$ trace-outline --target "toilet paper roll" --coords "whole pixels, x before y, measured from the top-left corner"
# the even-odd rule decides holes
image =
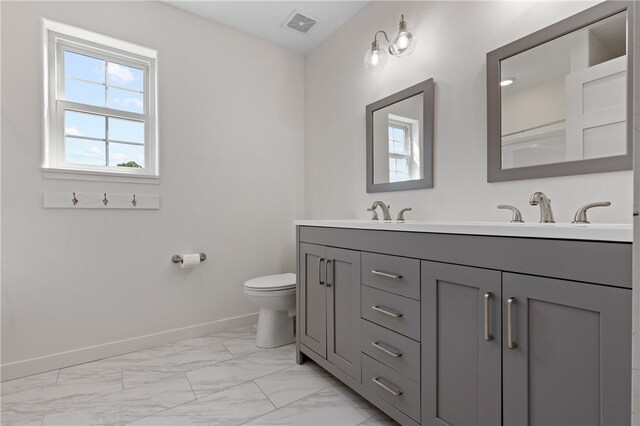
[[[200,256],[197,252],[196,254],[183,254],[181,255],[183,260],[181,266],[182,269],[188,269],[200,264],[201,263]]]

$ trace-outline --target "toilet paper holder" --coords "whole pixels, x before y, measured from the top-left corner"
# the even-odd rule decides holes
[[[171,259],[172,262],[178,264],[183,262],[183,259],[181,255],[175,254],[177,255],[173,255]],[[205,253],[199,253],[200,259],[201,262],[205,261],[207,257]]]

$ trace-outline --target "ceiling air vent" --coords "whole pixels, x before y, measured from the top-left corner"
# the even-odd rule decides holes
[[[281,26],[287,28],[294,30],[303,34],[306,34],[318,21],[317,19],[309,15],[296,10],[294,10],[285,21]]]

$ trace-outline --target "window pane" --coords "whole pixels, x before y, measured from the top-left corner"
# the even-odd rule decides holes
[[[138,91],[143,91],[143,70],[127,66],[109,62],[107,65],[108,85],[112,85],[122,87]]]
[[[389,140],[393,140],[393,127],[388,127],[388,129],[389,137],[388,135]]]
[[[113,88],[109,88],[108,93],[108,102],[107,106],[116,109],[138,113],[143,113],[143,95],[139,93],[123,90]]]
[[[67,51],[65,51],[64,56],[65,78],[73,77],[97,82],[97,83],[105,84],[105,61],[79,54]]]
[[[399,128],[394,128],[394,140],[399,141],[404,141],[404,130]]]
[[[66,79],[65,84],[65,99],[69,101],[98,106],[105,106],[105,87],[101,85],[92,83],[88,83],[70,79]]]
[[[407,160],[403,158],[401,159],[397,159],[397,170],[400,172],[406,172],[407,170]]]
[[[109,166],[130,167],[134,167],[137,165],[144,169],[144,146],[122,144],[116,143],[109,143]]]
[[[104,142],[84,140],[70,137],[65,137],[65,162],[67,163],[89,165],[106,165],[106,155],[105,144]]]
[[[120,141],[131,142],[144,143],[144,122],[122,119],[120,119],[109,117],[109,140],[111,141],[115,140]]]
[[[83,113],[73,111],[65,110],[64,126],[65,132],[65,136],[79,136],[103,139],[105,139],[105,117],[99,115]]]
[[[390,142],[390,153],[399,154],[404,154],[404,143],[398,142]]]

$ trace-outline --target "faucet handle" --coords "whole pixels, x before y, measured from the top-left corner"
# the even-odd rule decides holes
[[[412,211],[412,208],[403,208],[398,212],[396,220],[398,222],[403,222],[405,221],[404,214],[405,212]]]
[[[607,201],[598,202],[590,203],[586,205],[579,208],[575,215],[572,223],[577,224],[586,224],[591,223],[587,219],[586,212],[590,209],[596,207],[607,207],[611,205],[611,202]]]
[[[375,220],[375,221],[379,220],[379,218],[376,209],[372,208],[367,208],[367,211],[372,212],[372,216],[371,220]]]
[[[511,223],[524,223],[521,213],[516,207],[509,205],[498,205],[497,207],[498,209],[502,209],[511,210],[512,212],[512,218]]]

